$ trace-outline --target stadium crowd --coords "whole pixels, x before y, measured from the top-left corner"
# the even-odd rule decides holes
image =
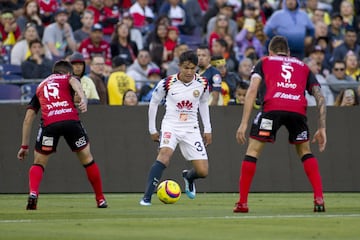
[[[196,0],[9,0],[1,0],[0,5],[0,46],[1,82],[11,83],[6,74],[11,75],[11,70],[17,67],[22,70],[18,79],[40,80],[50,74],[53,63],[63,58],[71,62],[74,68],[79,67],[78,77],[86,93],[93,94],[87,96],[93,104],[122,105],[125,101],[124,93],[135,93],[137,97],[136,105],[147,103],[156,84],[163,78],[178,71],[179,55],[189,49],[196,49],[203,66],[199,66],[199,74],[204,74],[209,80],[212,93],[210,105],[241,105],[249,83],[251,69],[257,60],[267,54],[267,46],[273,35],[282,35],[288,39],[291,55],[303,60],[317,77],[328,106],[349,106],[358,105],[360,73],[360,1],[355,0]],[[308,105],[313,106],[315,102],[311,95],[307,95]],[[208,48],[208,53],[199,50]]]

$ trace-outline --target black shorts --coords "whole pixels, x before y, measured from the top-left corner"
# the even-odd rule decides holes
[[[306,116],[297,113],[285,111],[272,111],[268,112],[259,112],[256,116],[253,122],[250,133],[250,137],[258,140],[264,142],[275,142],[276,138],[276,133],[283,124],[287,128],[289,135],[288,141],[292,144],[298,144],[304,142],[309,141],[309,131]]]
[[[35,150],[43,154],[50,154],[55,151],[59,141],[59,137],[63,136],[72,151],[76,152],[81,150],[87,146],[89,141],[88,136],[81,122],[77,121],[70,120],[68,121],[63,121],[51,124],[45,127],[40,127],[38,131],[37,137],[36,139]]]

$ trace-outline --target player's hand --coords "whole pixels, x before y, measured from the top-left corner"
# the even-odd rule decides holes
[[[81,99],[78,105],[78,107],[81,113],[83,113],[87,111],[87,100],[85,99]]]
[[[237,142],[240,144],[245,144],[246,142],[246,135],[245,135],[246,133],[247,125],[243,124],[240,124],[239,128],[237,129],[236,136]]]
[[[212,143],[212,134],[210,133],[204,133],[203,136],[205,147],[206,147]]]
[[[157,132],[153,134],[150,134],[151,139],[155,142],[160,142],[160,136],[158,132]]]
[[[17,157],[19,160],[24,160],[25,158],[29,153],[29,149],[26,149],[20,148],[18,152]]]
[[[325,150],[327,141],[326,130],[325,128],[319,128],[315,133],[313,138],[312,143],[318,142],[319,150],[321,152],[323,152]]]

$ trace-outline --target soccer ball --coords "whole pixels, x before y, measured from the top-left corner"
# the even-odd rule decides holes
[[[157,195],[160,201],[166,204],[172,204],[176,202],[180,199],[181,193],[181,189],[178,183],[172,180],[165,180],[158,185],[157,191]]]

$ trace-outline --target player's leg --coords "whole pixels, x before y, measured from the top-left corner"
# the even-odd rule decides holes
[[[315,156],[311,153],[309,141],[306,142],[298,144],[296,144],[296,150],[302,162],[304,170],[312,186],[314,195],[314,211],[317,212],[324,212],[325,210],[323,194],[323,190],[322,181],[319,169],[318,162],[318,161]]]
[[[247,212],[249,211],[247,203],[248,203],[248,196],[253,178],[255,174],[256,170],[256,164],[259,157],[264,147],[265,143],[255,139],[250,138],[249,143],[246,154],[242,162],[240,173],[239,184],[239,200],[236,204],[233,210],[235,212]]]
[[[205,178],[208,174],[208,158],[206,148],[203,142],[202,135],[201,137],[200,131],[196,132],[191,132],[193,133],[185,132],[182,135],[181,142],[179,142],[179,145],[181,152],[185,159],[192,162],[193,168],[189,170],[183,170],[182,174],[185,184],[185,191],[187,195],[190,199],[194,199],[196,195],[195,180],[199,178]]]
[[[140,202],[140,204],[144,206],[148,206],[151,205],[151,199],[156,187],[159,183],[163,172],[170,162],[170,160],[173,154],[173,149],[169,147],[161,147],[158,154],[157,159],[153,164],[150,169],[147,180],[146,185],[144,196]]]
[[[32,166],[30,167],[29,172],[29,192],[28,203],[26,207],[27,210],[36,210],[37,208],[37,201],[39,193],[39,190],[40,184],[42,180],[44,171],[48,161],[49,157],[49,155],[42,154],[36,151],[34,151],[34,162]]]
[[[87,144],[85,148],[81,149],[78,153],[77,151],[76,154],[81,163],[85,169],[87,176],[89,181],[92,186],[95,196],[98,208],[107,208],[108,206],[105,198],[103,193],[101,176],[99,168],[97,164],[94,160],[90,149],[90,144]]]
[[[89,181],[94,191],[97,204],[97,207],[102,208],[107,208],[107,203],[103,194],[102,185],[101,175],[97,164],[93,158],[90,148],[89,140],[86,131],[80,121],[64,121],[62,123],[61,130],[66,141],[71,150],[75,152],[80,162],[84,167]]]

